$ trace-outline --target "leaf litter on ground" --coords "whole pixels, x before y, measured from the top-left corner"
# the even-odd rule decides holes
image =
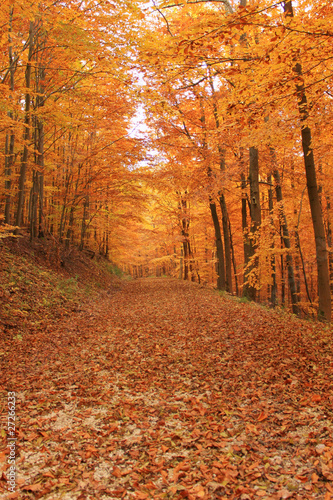
[[[116,293],[100,295],[87,301],[79,309],[21,340],[2,341],[1,391],[5,402],[7,391],[17,392],[17,499],[43,498],[47,500],[134,499],[315,499],[333,499],[333,451],[332,394],[333,374],[332,332],[329,327],[272,311],[254,304],[245,304],[196,284],[170,279],[149,279],[126,282]],[[2,462],[0,499],[10,498],[6,492],[6,438],[0,456]]]

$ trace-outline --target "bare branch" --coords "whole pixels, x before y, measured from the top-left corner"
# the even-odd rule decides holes
[[[168,31],[171,36],[173,37],[173,35],[170,29],[170,27],[167,19],[163,13],[156,5],[155,1],[153,0],[153,4],[156,9],[156,10],[163,18],[166,24],[167,28]]]

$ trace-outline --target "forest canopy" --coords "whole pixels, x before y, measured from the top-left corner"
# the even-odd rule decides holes
[[[18,236],[28,229],[31,239],[50,238],[56,246],[88,248],[105,256],[134,277],[169,275],[213,286],[249,299],[288,307],[296,314],[316,315],[330,321],[333,274],[331,204],[332,192],[333,5],[325,0],[286,2],[216,0],[124,2],[4,0],[1,5],[0,70],[0,218],[0,237]]]

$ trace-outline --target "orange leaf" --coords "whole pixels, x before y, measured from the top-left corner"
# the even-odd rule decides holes
[[[319,478],[319,476],[315,473],[313,473],[311,477],[311,479],[313,483],[317,483]]]
[[[47,472],[43,473],[44,478],[45,477],[48,477],[55,478],[55,477],[52,473],[48,472]]]
[[[322,473],[325,478],[329,480],[333,480],[333,470],[329,468],[326,464],[322,463]]]
[[[17,492],[13,492],[15,493],[9,493],[7,496],[8,499],[14,499],[18,498],[19,493]]]
[[[296,475],[296,479],[300,480],[302,482],[307,482],[308,479],[307,476],[298,475],[297,477]]]
[[[138,491],[135,492],[136,498],[137,498],[141,500],[143,500],[147,498],[148,498],[148,494]]]
[[[40,483],[36,483],[34,484],[25,486],[22,488],[23,490],[32,491],[38,491],[42,489],[42,485]]]
[[[168,481],[168,473],[164,470],[162,470],[161,473],[163,479],[163,483],[165,484],[169,484]]]
[[[263,412],[262,411],[258,418],[258,420],[259,422],[264,420],[268,418],[268,415]]]
[[[267,474],[265,474],[268,480],[272,482],[276,482],[279,481],[275,478],[271,476],[266,473]]]
[[[112,472],[112,476],[113,475],[118,478],[120,478],[122,475],[121,471],[118,467],[114,467]]]

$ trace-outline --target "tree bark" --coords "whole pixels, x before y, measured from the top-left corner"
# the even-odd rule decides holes
[[[212,201],[210,201],[210,209],[214,226],[215,234],[215,239],[216,245],[218,266],[217,267],[218,274],[217,285],[218,290],[225,290],[226,288],[225,270],[224,259],[223,245],[222,240],[220,226],[217,213],[216,204]]]
[[[232,264],[230,240],[229,227],[230,222],[229,220],[227,207],[224,192],[223,193],[223,186],[219,193],[219,199],[222,215],[222,222],[224,243],[225,263],[225,287],[226,291],[232,294],[233,289],[232,284]],[[211,88],[213,101],[213,111],[216,129],[218,136],[218,142],[217,146],[219,157],[220,171],[225,173],[225,151],[222,146],[220,139],[220,122],[218,114],[218,108],[216,95],[213,81],[210,70],[208,68],[209,82]]]
[[[222,191],[219,198],[222,215],[222,222],[224,241],[225,258],[226,280],[226,291],[232,294],[233,290],[232,279],[232,262],[231,251],[230,234],[229,227],[230,223],[224,194]]]
[[[248,204],[246,188],[247,186],[245,176],[242,172],[241,176],[242,198],[242,221],[243,241],[244,263],[243,288],[243,296],[248,296],[248,284],[246,280],[246,276],[245,271],[249,263],[250,255],[250,249],[248,229],[247,216],[247,202]]]
[[[276,183],[275,187],[276,197],[279,204],[280,214],[280,222],[282,230],[282,235],[284,246],[288,251],[286,257],[288,277],[288,282],[291,295],[292,309],[293,313],[297,315],[299,314],[298,300],[297,293],[295,278],[294,273],[293,260],[292,256],[290,252],[291,247],[289,233],[286,216],[284,212],[282,192],[280,176],[278,170],[276,169],[272,172]]]
[[[230,239],[230,246],[232,258],[233,267],[235,283],[236,293],[237,297],[239,295],[238,280],[237,274],[237,270],[235,256],[233,242],[232,237],[231,226],[230,221],[228,216],[229,233]]]
[[[249,299],[255,301],[257,296],[257,291],[253,284],[249,283],[249,277],[255,267],[255,263],[253,258],[255,254],[256,240],[261,222],[261,211],[259,185],[259,170],[258,151],[256,147],[251,147],[249,153],[249,179],[248,177],[250,188],[250,212],[251,224],[250,233],[246,242],[247,246],[248,258],[247,264],[244,271],[244,277],[245,287],[243,290],[243,295],[247,296]],[[244,206],[246,206],[246,200],[245,198]],[[243,213],[244,218],[245,213]],[[243,221],[244,226],[245,221]]]
[[[301,131],[303,154],[307,183],[307,187],[314,233],[315,237],[317,272],[319,302],[318,313],[318,318],[330,322],[331,320],[331,300],[329,275],[328,254],[326,244],[325,231],[321,206],[318,191],[316,172],[314,157],[312,146],[311,130],[307,123],[309,112],[307,99],[301,64],[294,60],[295,64],[293,71],[297,75],[296,84],[296,90],[298,101],[298,106],[301,122]],[[284,4],[284,9],[286,18],[290,18],[294,17],[292,4],[292,0],[287,0]]]
[[[333,264],[332,243],[332,230],[330,210],[331,210],[331,205],[330,196],[326,194],[326,200],[327,222],[327,242],[329,249],[329,266],[330,282],[331,292],[333,292]]]
[[[11,179],[12,169],[15,159],[14,151],[15,137],[13,130],[11,130],[10,134],[7,134],[6,141],[5,171],[5,199],[4,220],[6,224],[10,224],[11,220],[11,208],[12,198],[11,191],[12,183]],[[11,35],[12,29],[13,7],[11,7],[10,12],[9,18],[8,49],[8,53],[10,73],[10,89],[12,93],[14,90],[14,77],[16,66],[13,56],[12,45],[12,40]],[[14,119],[13,112],[9,111],[8,115],[12,120]],[[11,94],[10,98],[12,101],[13,97]]]
[[[25,84],[27,91],[25,98],[25,105],[24,136],[23,135],[24,144],[21,162],[18,191],[18,203],[15,224],[19,227],[22,223],[22,218],[24,201],[26,172],[28,159],[28,144],[30,137],[30,127],[31,119],[30,115],[31,99],[30,91],[31,71],[31,65],[33,50],[34,23],[31,20],[29,30],[29,47],[28,60],[25,73]]]
[[[275,307],[276,305],[277,294],[276,271],[275,256],[273,253],[271,256],[271,273],[272,283],[270,289],[270,298],[272,306]],[[273,209],[273,198],[272,181],[272,177],[270,174],[267,179],[269,186],[268,196],[269,204],[269,209],[271,220],[272,229],[271,232],[272,236],[274,234]],[[274,242],[272,239],[271,247],[272,251],[274,248]]]

